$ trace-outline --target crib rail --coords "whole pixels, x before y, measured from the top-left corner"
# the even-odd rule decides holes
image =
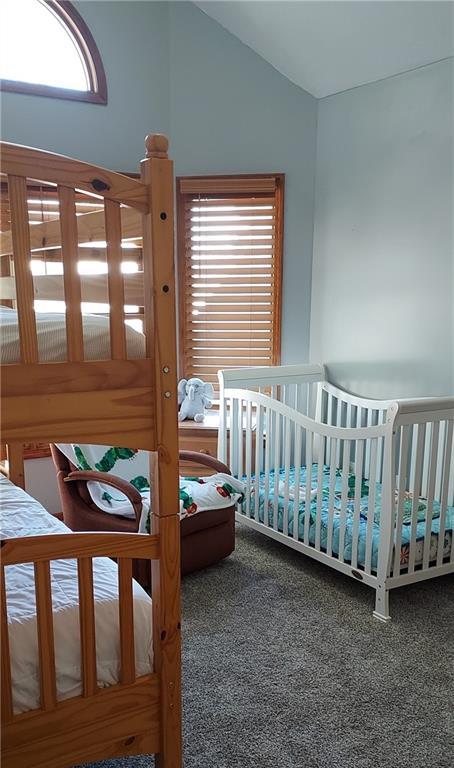
[[[422,571],[434,568],[440,568],[447,560],[454,565],[454,547],[452,543],[452,522],[447,531],[450,513],[448,508],[454,506],[454,450],[453,435],[454,413],[454,398],[428,398],[414,401],[398,401],[389,408],[394,421],[394,440],[395,494],[396,514],[394,540],[401,540],[406,525],[411,532],[408,543],[402,549],[399,563],[397,547],[394,551],[394,557],[388,568],[393,577],[406,578],[417,570],[417,565],[422,565]],[[403,567],[407,570],[404,576],[399,575]],[[407,521],[411,507],[411,520]]]
[[[64,755],[68,748],[64,738],[74,741],[75,732],[82,738],[83,744],[87,750],[87,732],[80,734],[80,695],[58,702],[52,602],[51,561],[66,559],[76,560],[79,592],[79,609],[82,698],[89,699],[91,716],[96,721],[95,712],[105,717],[108,709],[128,704],[132,706],[130,732],[118,733],[119,740],[135,739],[135,734],[147,730],[146,739],[152,751],[159,751],[158,730],[150,729],[150,708],[158,708],[159,690],[157,675],[151,674],[136,678],[134,634],[132,560],[136,558],[154,560],[159,559],[159,538],[155,536],[113,533],[105,534],[75,533],[2,540],[1,547],[0,587],[1,611],[2,726],[4,730],[3,744],[5,765],[16,765],[9,761],[9,752],[22,743],[24,728],[30,736],[35,716],[41,739],[55,739],[54,751],[57,759],[59,748]],[[20,714],[14,714],[8,623],[8,608],[7,583],[9,566],[31,563],[34,571],[41,704],[39,708]],[[120,665],[119,682],[102,691],[98,688],[97,677],[95,612],[93,557],[115,557],[118,561],[118,589]],[[20,765],[38,765],[37,757],[27,753],[27,741],[19,755],[15,752],[15,760],[23,760]],[[88,738],[96,750],[95,736],[102,740],[95,726]],[[77,720],[71,720],[72,704],[77,715]],[[138,718],[134,720],[134,709]]]
[[[372,574],[378,558],[377,544],[372,535],[377,506],[382,507],[381,497],[376,497],[381,455],[385,452],[386,440],[393,428],[387,422],[364,427],[345,427],[321,423],[266,395],[246,390],[229,389],[223,390],[226,410],[227,461],[233,474],[244,478],[246,486],[245,502],[238,514],[247,521],[251,520],[315,551],[337,559],[338,563],[356,571]],[[362,500],[363,478],[368,477],[369,508],[365,510]],[[360,527],[365,515],[367,532],[360,552]],[[390,516],[390,510],[384,509],[383,520]]]
[[[245,500],[237,515],[246,522],[259,527],[276,538],[284,537],[290,545],[320,559],[331,559],[331,565],[369,583],[379,578],[391,587],[431,568],[446,569],[454,564],[454,547],[450,548],[452,525],[448,505],[452,506],[453,420],[452,400],[424,401],[413,405],[409,403],[366,401],[330,388],[323,389],[317,408],[322,418],[319,422],[264,393],[243,389],[224,388],[221,406],[223,413],[220,447],[233,474],[244,478],[246,486]],[[416,415],[416,422],[407,424],[409,414]],[[435,533],[432,529],[434,520],[440,521]]]

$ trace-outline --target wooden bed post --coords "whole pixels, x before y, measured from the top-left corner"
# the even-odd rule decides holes
[[[160,536],[160,558],[152,563],[153,634],[155,669],[160,678],[161,748],[155,760],[158,768],[182,768],[181,717],[181,671],[180,554],[179,486],[178,463],[177,378],[175,366],[176,356],[176,307],[174,259],[173,164],[168,158],[168,139],[162,135],[146,136],[146,157],[141,164],[141,177],[149,191],[149,213],[143,216],[144,260],[144,282],[145,328],[147,356],[153,360],[156,427],[158,450],[158,462],[152,460],[152,532]]]

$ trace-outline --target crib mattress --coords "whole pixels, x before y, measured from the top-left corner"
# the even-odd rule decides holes
[[[60,362],[67,359],[65,313],[47,313],[36,312],[36,321],[39,362]],[[83,315],[84,354],[86,360],[95,360],[110,359],[110,335],[109,318],[97,315]],[[17,311],[0,305],[0,359],[2,364],[20,363],[20,354],[19,335]],[[134,359],[145,357],[145,336],[126,325],[126,333],[127,353],[129,358]]]
[[[315,463],[312,467],[311,487],[317,492],[310,500],[309,544],[315,545],[317,499],[321,491],[321,549],[326,551],[328,534],[329,483],[330,467],[323,466],[321,490],[318,486],[318,467]],[[277,475],[272,469],[268,476],[268,525],[273,528],[275,501],[277,495],[277,504],[278,530],[283,532],[285,502],[284,497],[286,481],[285,470],[281,469]],[[359,534],[358,543],[358,565],[365,566],[367,519],[369,503],[369,489],[367,481],[363,481],[361,489]],[[353,534],[353,520],[355,476],[350,474],[348,484],[352,497],[348,499],[345,511],[346,524],[343,557],[346,562],[351,562]],[[335,498],[333,520],[332,551],[333,556],[339,556],[339,547],[341,516],[342,473],[337,471],[335,481]],[[400,552],[400,561],[402,570],[408,566],[411,536],[411,520],[410,515],[412,502],[408,499],[405,503]],[[303,542],[306,510],[306,502],[288,498],[288,529],[285,533],[293,538],[295,510],[298,504],[298,538]],[[380,518],[382,485],[377,482],[374,519],[372,531],[372,548],[371,567],[374,572],[377,567],[380,530],[379,524]],[[418,522],[416,528],[415,564],[422,563],[426,522],[425,513],[426,505],[421,498],[418,505]],[[440,524],[440,505],[435,500],[433,508],[433,518],[431,527],[430,562],[437,558]],[[454,519],[454,507],[448,507],[445,511],[445,530],[443,544],[443,558],[449,557],[453,541]],[[260,473],[258,480],[259,495],[258,514],[259,520],[263,523],[265,518],[266,482],[265,473]],[[252,476],[251,484],[246,494],[250,499],[250,505],[244,502],[242,509],[250,518],[255,518],[256,496],[256,481]],[[291,467],[287,482],[292,496],[297,497],[295,486],[295,469]],[[300,485],[305,487],[307,471],[303,466],[300,470]]]
[[[19,713],[40,707],[40,697],[36,615],[33,565],[11,565],[5,569],[14,712]],[[77,567],[75,560],[52,561],[51,572],[57,686],[57,699],[62,700],[82,694],[81,678]],[[119,682],[120,664],[118,582],[118,568],[109,558],[97,558],[93,560],[96,637],[97,675],[99,687],[105,687]],[[0,499],[2,511],[0,532],[3,538],[63,533],[72,534],[63,523],[51,515],[34,499],[0,475]],[[152,620],[151,599],[135,581],[133,585],[136,674],[143,675],[152,672]]]

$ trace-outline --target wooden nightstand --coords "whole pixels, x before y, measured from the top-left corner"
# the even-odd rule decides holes
[[[201,423],[196,423],[190,419],[179,423],[179,446],[180,450],[189,450],[207,454],[213,457],[217,458],[217,452],[219,421],[219,410],[205,412],[205,421]],[[213,473],[208,468],[191,463],[180,462],[180,471],[182,475],[197,476],[205,476]],[[254,471],[255,457],[255,432],[253,432],[251,450],[251,470]],[[245,450],[243,447],[243,469],[246,465]],[[252,419],[252,429],[255,430],[255,414]],[[227,458],[229,454],[229,441],[227,438]],[[226,463],[229,464],[228,457]]]
[[[200,423],[196,423],[190,419],[179,423],[179,446],[180,450],[189,450],[207,454],[215,458],[217,457],[217,448],[219,421],[219,412],[217,411],[206,412],[204,422]],[[180,467],[180,471],[183,475],[198,476],[205,476],[211,474],[210,470],[205,466],[189,463],[181,462]]]

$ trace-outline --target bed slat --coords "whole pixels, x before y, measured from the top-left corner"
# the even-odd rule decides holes
[[[340,561],[344,563],[344,549],[346,525],[346,517],[348,497],[348,485],[349,463],[351,441],[346,439],[343,443],[342,479],[341,500],[341,506],[339,528],[339,551],[338,556]]]
[[[369,481],[369,491],[367,515],[366,541],[365,550],[365,572],[371,574],[372,548],[373,537],[372,537],[375,514],[377,471],[377,453],[379,438],[371,439],[370,458],[368,471]]]
[[[306,450],[305,454],[306,460],[306,479],[305,494],[304,517],[304,542],[307,546],[309,543],[309,535],[311,511],[311,506],[310,502],[312,485],[312,473],[313,451],[313,432],[309,430],[306,430]]]
[[[299,535],[299,517],[300,505],[301,487],[302,441],[302,429],[299,425],[295,425],[295,446],[294,451],[295,455],[294,460],[295,469],[294,488],[294,501],[293,538],[298,541]]]
[[[132,559],[121,558],[118,562],[119,576],[119,610],[120,632],[121,664],[121,682],[124,684],[132,684],[135,680],[135,651],[134,628],[133,594],[132,585]]]
[[[435,485],[435,480],[437,464],[439,431],[440,423],[437,421],[432,423],[430,447],[429,471],[428,478],[427,502],[423,557],[423,569],[428,568],[430,555],[431,533],[433,514],[433,508]]]
[[[81,286],[77,260],[78,246],[78,237],[74,188],[58,186],[58,195],[60,210],[61,248],[64,271],[63,277],[66,308],[66,321],[67,353],[69,362],[84,360],[83,332],[81,306]]]
[[[271,425],[273,414],[270,408],[266,406],[265,411],[265,427],[266,431],[265,438],[265,466],[264,489],[263,514],[264,518],[264,525],[269,526],[269,512],[268,508],[269,502],[269,483],[271,463],[271,436],[272,432]]]
[[[14,266],[21,358],[22,363],[34,363],[38,361],[38,352],[34,306],[33,278],[30,268],[30,237],[28,216],[26,179],[19,176],[8,176],[8,187],[11,215],[11,227],[14,255]]]
[[[426,423],[419,423],[413,429],[413,440],[415,440],[415,429],[417,429],[416,447],[415,456],[415,468],[412,489],[413,497],[412,506],[411,529],[411,535],[409,557],[408,572],[413,573],[415,569],[416,543],[418,509],[421,492],[421,487],[423,464],[424,447],[426,432]]]
[[[120,204],[114,201],[105,199],[105,231],[107,246],[108,272],[108,285],[110,309],[109,320],[110,324],[111,354],[112,359],[126,359],[126,339],[124,317],[124,304],[125,304],[123,275],[121,269],[122,258],[121,241],[121,221]]]
[[[97,678],[95,628],[95,619],[92,559],[88,557],[78,559],[79,610],[82,678],[83,692],[84,697],[92,696],[97,690]]]
[[[7,608],[5,582],[5,571],[3,566],[0,566],[0,573],[1,624],[1,703],[2,723],[11,720],[13,714],[12,699],[11,670],[10,661],[9,638],[7,614]]]
[[[395,529],[394,562],[393,575],[398,576],[400,572],[401,560],[402,533],[405,493],[407,486],[407,473],[409,440],[409,425],[404,425],[401,432],[400,441],[399,475],[398,482],[398,490],[397,511]]]
[[[440,525],[438,541],[437,558],[437,566],[441,565],[443,560],[444,540],[448,501],[449,470],[450,468],[453,438],[453,428],[454,422],[450,420],[446,422],[443,460],[439,462],[442,466],[442,470],[440,508]],[[454,540],[451,545],[454,550]]]
[[[45,710],[55,709],[56,704],[56,677],[52,607],[50,565],[49,559],[34,563],[38,641],[41,695],[41,707]]]

